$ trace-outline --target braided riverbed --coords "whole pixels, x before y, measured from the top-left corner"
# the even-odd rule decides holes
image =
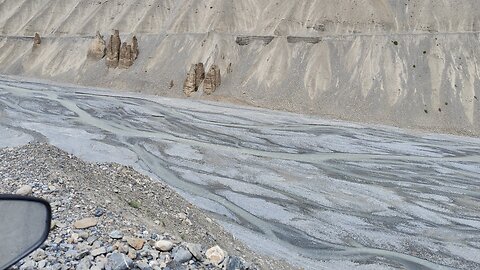
[[[189,201],[211,213],[224,227],[255,250],[284,259],[296,265],[311,269],[333,268],[418,269],[480,268],[480,139],[449,135],[431,134],[403,130],[391,127],[366,125],[320,119],[301,115],[201,101],[181,100],[74,87],[0,77],[0,147],[21,145],[31,141],[48,142],[89,161],[114,162],[128,165],[170,185]]]

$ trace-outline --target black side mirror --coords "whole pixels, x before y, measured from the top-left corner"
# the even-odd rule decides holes
[[[13,265],[20,260],[42,245],[47,238],[50,230],[51,216],[51,208],[48,202],[44,200],[36,198],[12,195],[0,195],[0,269],[5,269]]]

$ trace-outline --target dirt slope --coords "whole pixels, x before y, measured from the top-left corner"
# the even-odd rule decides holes
[[[155,1],[99,0],[95,1],[77,0],[0,0],[0,73],[23,75],[96,86],[138,91],[183,98],[182,88],[186,73],[192,63],[203,62],[208,69],[214,63],[221,67],[222,85],[210,98],[244,103],[270,108],[317,114],[351,120],[391,124],[404,127],[421,128],[476,135],[480,134],[478,90],[480,85],[479,48],[480,2],[473,0],[377,0],[314,1],[214,0]],[[119,29],[123,40],[135,34],[139,39],[140,56],[129,70],[108,70],[103,60],[97,62],[87,59],[87,50],[96,30],[108,36],[113,29]],[[32,35],[38,31],[43,38],[40,47],[32,51]],[[206,97],[200,92],[192,98]],[[231,72],[226,71],[231,64]]]
[[[14,193],[20,186],[27,185],[32,193],[23,193],[36,197],[42,198],[50,202],[53,211],[52,230],[49,238],[43,246],[49,256],[48,262],[42,264],[47,267],[42,267],[37,263],[28,267],[24,265],[13,269],[90,269],[88,268],[75,267],[84,256],[93,264],[100,258],[87,257],[96,249],[94,241],[105,248],[111,249],[108,255],[114,250],[121,249],[107,235],[114,230],[122,230],[127,237],[146,231],[148,235],[167,233],[178,246],[181,242],[200,243],[206,247],[219,244],[232,255],[242,256],[255,266],[247,269],[298,269],[283,262],[261,256],[248,249],[230,234],[226,232],[201,211],[186,201],[178,194],[162,183],[140,174],[131,168],[112,163],[87,163],[51,145],[40,143],[34,143],[14,148],[0,148],[0,193]],[[92,230],[79,230],[74,227],[74,222],[84,217],[95,217],[97,224]],[[140,252],[150,252],[146,242],[144,250],[140,246],[131,258],[135,263],[135,267],[128,269],[140,269],[140,261],[145,260]],[[80,244],[70,238],[74,234],[86,234],[84,242]],[[189,265],[188,269],[219,269],[206,265]],[[155,259],[150,258],[151,267],[146,269],[160,269]],[[187,266],[171,265],[164,269],[187,269]],[[87,245],[88,232],[96,239]],[[83,252],[83,256],[73,256],[71,255]],[[100,266],[92,269],[106,269]],[[150,240],[145,234],[144,240]],[[100,214],[93,214],[101,210]]]

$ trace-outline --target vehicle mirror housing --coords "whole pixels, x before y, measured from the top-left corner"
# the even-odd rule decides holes
[[[13,265],[20,260],[42,245],[47,238],[50,230],[51,216],[51,208],[48,202],[42,199],[31,197],[12,195],[0,195],[0,241],[1,245],[0,252],[0,269],[5,269]]]

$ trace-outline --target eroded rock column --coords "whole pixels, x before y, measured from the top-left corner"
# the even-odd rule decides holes
[[[37,33],[35,33],[33,41],[33,49],[34,49],[40,46],[41,42],[41,39],[39,34]]]
[[[188,73],[187,72],[187,77],[184,83],[184,93],[188,96],[189,96],[194,92],[196,92],[203,81],[205,77],[205,72],[203,63],[198,63],[192,65]]]
[[[195,69],[196,65],[194,64],[193,64],[188,72],[186,78],[184,82],[184,94],[189,97],[192,93],[196,92],[198,88],[196,86],[196,76]]]
[[[119,68],[123,68],[126,69],[133,65],[134,58],[133,60],[133,58],[132,45],[128,45],[125,41],[122,45],[120,53],[119,66]]]
[[[118,67],[120,56],[120,51],[121,41],[118,30],[115,30],[114,34],[110,36],[110,39],[108,45],[107,43],[106,63],[107,67],[111,68],[115,68]]]
[[[195,64],[195,84],[196,90],[197,92],[198,88],[204,79],[205,77],[205,71],[203,63],[199,63]]]
[[[138,46],[138,41],[135,35],[134,37],[133,35],[132,40],[132,59],[135,60],[138,58],[139,51]]]
[[[220,86],[221,82],[221,79],[220,70],[217,65],[212,65],[209,70],[205,77],[204,84],[204,93],[208,95],[209,95],[216,91],[216,89]]]

